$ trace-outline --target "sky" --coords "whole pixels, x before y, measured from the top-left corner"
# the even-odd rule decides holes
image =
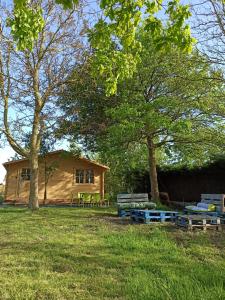
[[[3,183],[4,179],[6,174],[5,169],[2,164],[5,162],[6,162],[14,155],[14,151],[8,146],[4,147],[6,148],[0,149],[0,183]]]

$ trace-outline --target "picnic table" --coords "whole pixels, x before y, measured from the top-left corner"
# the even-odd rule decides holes
[[[200,228],[204,230],[205,232],[207,229],[208,228],[214,228],[220,231],[221,230],[222,230],[220,217],[216,216],[205,215],[199,214],[200,215],[194,214],[192,215],[183,215],[177,216],[176,220],[176,224],[181,227],[183,227],[189,230],[193,230],[195,228]]]

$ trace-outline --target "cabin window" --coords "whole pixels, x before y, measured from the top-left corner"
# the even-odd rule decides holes
[[[93,184],[94,182],[94,170],[90,169],[85,170],[77,169],[75,172],[75,182],[78,184],[82,184],[86,183],[89,184]]]
[[[94,171],[90,169],[91,170],[86,170],[86,183],[93,184],[94,182]]]
[[[23,168],[21,174],[21,176],[22,180],[29,181],[31,177],[31,173],[29,168]]]
[[[76,183],[84,183],[84,170],[76,170]]]

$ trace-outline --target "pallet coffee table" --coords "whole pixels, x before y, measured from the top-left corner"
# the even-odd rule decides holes
[[[151,210],[132,210],[131,213],[131,219],[135,222],[148,224],[154,222],[164,222],[168,221],[172,222],[175,221],[176,217],[178,216],[178,212],[174,211],[169,211]]]
[[[194,214],[192,215],[183,215],[177,216],[176,220],[176,224],[181,227],[183,227],[189,230],[193,230],[195,228],[200,228],[206,231],[208,227],[209,228],[216,229],[220,231],[222,230],[220,218],[216,216],[212,216],[199,214],[199,215]]]

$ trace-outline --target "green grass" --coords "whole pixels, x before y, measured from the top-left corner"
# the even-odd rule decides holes
[[[225,299],[225,234],[214,231],[205,233],[200,231],[191,233],[182,231],[169,224],[165,225],[156,224],[152,225],[134,225],[122,224],[116,217],[116,212],[112,209],[43,208],[38,213],[32,213],[25,209],[15,208],[0,209],[0,299],[55,299],[99,299],[126,299],[143,300],[147,299],[178,300],[202,300]]]

